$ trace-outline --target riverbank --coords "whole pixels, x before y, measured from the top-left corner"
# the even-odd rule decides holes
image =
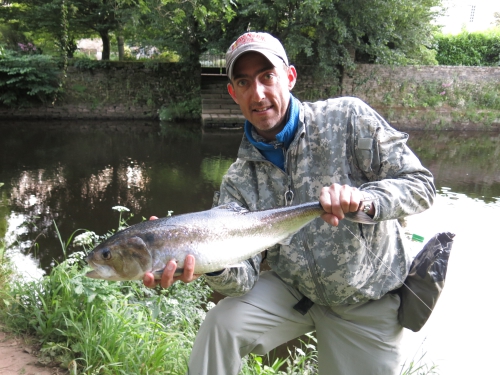
[[[37,355],[37,347],[33,338],[26,338],[22,336],[6,332],[5,326],[0,325],[0,374],[5,375],[65,375],[69,372],[54,364],[41,364]]]

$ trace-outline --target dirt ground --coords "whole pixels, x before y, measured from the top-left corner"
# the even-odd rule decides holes
[[[4,332],[0,328],[0,375],[59,375],[68,374],[68,372],[58,367],[50,367],[41,365],[38,360],[33,351],[33,347],[24,339]]]

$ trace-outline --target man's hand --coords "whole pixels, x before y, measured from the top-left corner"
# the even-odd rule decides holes
[[[362,192],[357,188],[346,185],[340,185],[335,183],[328,187],[323,187],[321,191],[319,201],[326,213],[321,216],[324,221],[334,226],[338,226],[340,220],[344,219],[344,214],[350,212],[355,212],[361,208],[360,206],[363,196]]]
[[[144,275],[143,280],[144,285],[148,287],[153,288],[159,285],[163,288],[167,288],[171,286],[176,281],[180,280],[186,283],[192,282],[197,279],[201,275],[194,274],[195,260],[194,256],[190,255],[187,255],[184,262],[184,270],[182,274],[178,276],[174,276],[177,266],[176,262],[172,260],[167,263],[163,273],[160,281],[155,280],[153,274],[148,272]]]
[[[172,284],[178,280],[188,283],[193,281],[197,279],[200,275],[194,274],[195,260],[194,256],[190,255],[187,255],[184,262],[184,270],[182,274],[178,276],[174,276],[177,267],[177,263],[173,260],[168,262],[165,267],[160,281],[155,280],[153,274],[149,272],[144,275],[143,280],[144,285],[150,288],[155,288],[159,284],[163,288],[169,288]],[[151,216],[149,220],[155,220],[159,218],[155,216]]]

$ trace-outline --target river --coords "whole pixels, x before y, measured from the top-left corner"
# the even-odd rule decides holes
[[[0,127],[0,188],[0,238],[5,238],[10,255],[22,265],[24,272],[35,274],[50,270],[54,263],[64,258],[54,223],[65,241],[76,230],[83,228],[102,234],[118,225],[119,213],[111,208],[118,205],[128,207],[134,216],[129,219],[130,225],[152,215],[165,216],[169,211],[178,214],[208,209],[224,173],[235,158],[242,131],[203,132],[196,124],[161,124],[146,121],[113,123],[91,122],[4,122]],[[408,232],[418,234],[428,239],[435,233],[449,231],[456,234],[445,287],[442,296],[426,326],[418,333],[406,332],[404,342],[405,358],[425,354],[423,362],[438,364],[437,373],[442,375],[485,374],[496,370],[496,345],[491,343],[500,333],[494,284],[500,259],[500,245],[495,241],[500,204],[500,134],[493,132],[444,132],[410,132],[409,145],[434,174],[439,194],[435,205],[425,213],[408,218]],[[422,244],[414,243],[415,251]]]

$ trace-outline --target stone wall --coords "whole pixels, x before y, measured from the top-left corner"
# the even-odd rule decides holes
[[[448,129],[473,130],[489,130],[500,129],[500,67],[429,66],[390,66],[359,64],[354,71],[344,75],[341,80],[329,79],[318,80],[308,67],[297,66],[298,80],[293,92],[301,100],[313,101],[340,96],[354,96],[362,99],[384,116],[394,127],[402,129]]]
[[[395,127],[401,129],[425,129],[500,130],[500,67],[416,66],[395,67],[359,64],[354,71],[339,79],[334,77],[320,80],[314,77],[314,72],[309,66],[297,66],[298,80],[293,92],[302,101],[312,101],[339,96],[357,96],[376,109]],[[158,117],[158,110],[163,106],[167,107],[195,98],[201,100],[201,68],[188,69],[179,64],[172,63],[102,62],[102,67],[69,68],[64,97],[54,104],[19,110],[0,108],[0,118],[19,119],[154,119]],[[221,108],[221,113],[227,113],[226,108]],[[226,88],[222,88],[223,94],[227,96]],[[201,117],[193,120],[201,122]]]
[[[49,103],[35,107],[19,109],[0,107],[0,119],[107,119],[111,120],[124,119],[153,119],[158,117],[158,110],[163,106],[183,102],[194,96],[199,97],[199,92],[201,71],[199,67],[189,70],[180,64],[173,63],[105,62],[100,62],[78,67],[72,66],[68,68],[67,78],[64,85],[64,92],[59,100],[53,105]]]

